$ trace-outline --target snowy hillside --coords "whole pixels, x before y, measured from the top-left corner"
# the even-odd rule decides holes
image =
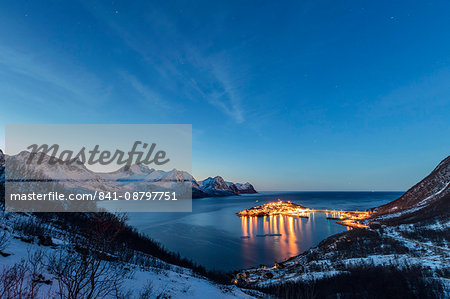
[[[376,211],[373,217],[377,221],[405,223],[423,220],[434,217],[438,217],[442,218],[447,216],[450,212],[450,156],[445,159],[426,177],[407,191],[398,199],[376,209]]]
[[[195,273],[190,269],[172,265],[143,252],[133,251],[131,255],[115,251],[103,246],[103,250],[92,253],[99,248],[85,243],[86,237],[64,229],[60,226],[26,214],[1,213],[0,218],[0,298],[90,298],[91,292],[95,298],[252,298],[260,293],[253,291],[244,292],[235,286],[217,284]]]

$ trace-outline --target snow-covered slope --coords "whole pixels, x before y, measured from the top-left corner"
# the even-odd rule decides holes
[[[403,194],[400,198],[385,205],[378,207],[373,217],[383,221],[395,221],[401,223],[406,223],[412,221],[425,220],[437,216],[442,217],[448,215],[450,211],[450,156],[445,159],[426,177]]]
[[[431,225],[427,224],[421,224],[392,226],[383,226],[382,230],[362,229],[354,229],[331,237],[323,241],[319,245],[285,261],[257,268],[246,269],[237,274],[235,282],[240,286],[247,287],[266,287],[300,282],[312,284],[335,277],[344,276],[358,269],[363,272],[379,267],[383,267],[388,270],[394,268],[406,273],[415,268],[419,276],[441,283],[444,290],[442,296],[433,296],[429,298],[447,298],[450,291],[450,282],[446,274],[450,260],[450,249],[445,237],[449,232],[448,222],[445,224],[437,222]]]
[[[92,191],[101,190],[115,191],[119,190],[119,186],[112,181],[108,180],[100,174],[94,172],[86,168],[83,164],[73,163],[69,165],[58,163],[49,163],[50,157],[45,154],[42,158],[42,162],[38,163],[37,155],[29,164],[30,152],[23,151],[15,156],[6,156],[6,162],[8,169],[6,176],[6,179],[49,179],[61,182],[66,188],[81,188]]]
[[[64,280],[54,270],[51,261],[59,256],[69,256],[77,254],[72,243],[74,239],[74,231],[68,232],[54,226],[50,223],[46,224],[46,236],[49,240],[45,243],[38,237],[28,234],[22,229],[31,223],[40,223],[34,215],[18,214],[4,214],[0,212],[0,241],[6,235],[6,242],[1,242],[0,255],[0,298],[59,298],[59,292],[66,294],[68,290],[68,280]],[[105,280],[105,287],[100,287],[101,280],[97,280],[98,289],[104,288],[101,298],[254,298],[251,294],[259,294],[255,291],[244,292],[235,286],[217,284],[195,273],[190,269],[169,264],[161,260],[136,251],[133,258],[127,261],[121,259],[119,255],[109,255],[112,259],[103,261],[96,264],[99,269],[107,269],[99,272]],[[114,273],[121,273],[123,277],[118,277],[114,286],[116,290],[108,292],[106,279],[115,279]],[[65,265],[67,271],[75,271],[69,265]],[[81,285],[79,289],[89,288],[89,285]],[[116,296],[118,292],[122,296]],[[89,275],[84,278],[89,279]]]

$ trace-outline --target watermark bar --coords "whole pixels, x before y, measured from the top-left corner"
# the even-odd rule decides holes
[[[24,212],[96,212],[100,211],[121,212],[192,212],[192,125],[158,125],[154,124],[136,125],[66,125],[34,125],[16,124],[6,126],[5,209],[9,211]]]

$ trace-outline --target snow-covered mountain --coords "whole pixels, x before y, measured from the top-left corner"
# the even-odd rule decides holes
[[[239,194],[250,193],[257,193],[253,186],[248,182],[247,182],[243,184],[239,183],[236,183],[234,184],[239,192]]]
[[[228,195],[237,194],[237,190],[235,190],[231,189],[221,176],[217,176],[213,178],[209,177],[203,181],[199,181],[200,188],[206,193],[211,194],[222,195]]]
[[[215,177],[208,177],[207,179],[198,182],[200,187],[205,193],[209,194],[213,194],[217,196],[223,196],[240,194],[253,193],[257,193],[253,186],[248,182],[244,184],[238,183],[228,182],[224,180],[220,175]]]
[[[157,170],[150,168],[143,164],[137,165],[133,165],[127,169],[123,167],[115,171],[106,173],[94,172],[85,167],[83,164],[73,163],[69,165],[57,163],[52,165],[49,162],[50,157],[45,154],[41,164],[34,163],[30,166],[26,163],[30,156],[30,152],[25,151],[13,156],[6,156],[6,162],[12,169],[20,169],[20,171],[13,171],[10,173],[18,173],[17,178],[21,178],[31,175],[33,179],[40,178],[48,178],[62,182],[66,186],[70,188],[78,188],[81,186],[85,189],[94,191],[99,190],[111,191],[142,189],[150,185],[168,189],[172,188],[176,184],[185,183],[190,183],[192,187],[192,198],[202,197],[236,195],[246,193],[256,193],[254,187],[249,183],[242,184],[238,183],[226,182],[219,176],[212,178],[208,178],[202,181],[198,181],[188,172],[175,169],[169,171]],[[1,151],[0,162],[5,160]]]
[[[448,156],[426,177],[421,181],[412,187],[399,198],[389,203],[377,208],[373,217],[382,221],[386,221],[404,223],[423,220],[437,216],[442,217],[450,214],[450,156]]]

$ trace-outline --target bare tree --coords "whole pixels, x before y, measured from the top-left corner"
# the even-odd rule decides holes
[[[31,299],[38,297],[42,281],[37,279],[38,275],[43,275],[36,272],[40,270],[39,261],[32,265],[27,261],[23,260],[21,262],[9,267],[4,268],[0,273],[0,298],[16,299],[20,299],[24,298]]]
[[[31,294],[37,294],[39,290],[42,283],[50,283],[50,281],[46,280],[43,274],[44,270],[44,255],[42,251],[38,250],[33,251],[28,249],[28,258],[26,263],[28,272],[28,279],[29,279],[28,283]]]
[[[55,276],[58,286],[58,294],[60,298],[66,298],[70,299],[81,298],[101,298],[119,293],[121,284],[124,278],[124,273],[120,266],[113,262],[99,260],[93,253],[81,254],[74,251],[70,252],[63,249],[57,252],[49,258],[49,270]]]
[[[7,246],[10,240],[10,233],[5,230],[0,230],[0,251],[3,251]]]
[[[139,299],[147,299],[155,297],[153,293],[153,285],[151,281],[147,281],[147,282],[144,286],[139,294]]]
[[[106,213],[93,214],[90,221],[91,233],[83,239],[77,239],[72,242],[74,245],[72,250],[60,249],[53,255],[49,257],[49,271],[54,274],[59,288],[58,293],[61,298],[75,299],[76,298],[100,298],[108,296],[120,297],[122,283],[126,275],[126,271],[120,263],[115,260],[112,250],[115,239],[124,227],[124,219],[115,217],[114,215]]]
[[[90,234],[87,238],[89,239],[89,244],[88,246],[96,250],[105,251],[112,250],[119,234],[124,231],[126,225],[127,215],[123,213],[122,214],[102,213],[91,214],[90,223],[91,231],[90,229]]]

